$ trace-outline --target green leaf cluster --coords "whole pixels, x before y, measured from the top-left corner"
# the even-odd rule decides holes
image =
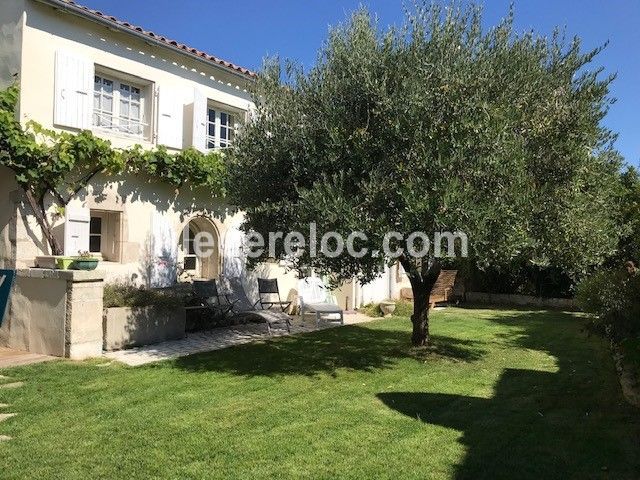
[[[97,174],[143,174],[179,188],[184,185],[203,187],[211,191],[212,196],[225,196],[225,164],[222,152],[202,153],[192,148],[176,153],[170,153],[162,146],[152,150],[145,150],[138,145],[128,149],[117,149],[112,147],[110,142],[95,136],[92,132],[84,130],[76,134],[49,130],[34,122],[29,122],[24,129],[16,118],[16,106],[20,95],[16,84],[0,92],[0,164],[12,170],[19,185],[40,200],[49,192],[62,207]]]
[[[609,87],[614,78],[591,66],[601,48],[583,53],[579,38],[567,42],[560,30],[550,37],[513,31],[513,11],[495,28],[484,29],[480,7],[443,6],[419,2],[400,27],[382,31],[366,9],[357,10],[346,24],[334,29],[320,52],[315,66],[307,71],[290,62],[268,61],[255,87],[257,110],[237,141],[229,164],[230,200],[247,212],[245,229],[260,232],[304,230],[310,221],[318,222],[318,231],[336,231],[344,235],[356,230],[367,233],[369,251],[380,249],[384,233],[395,230],[406,237],[412,232],[462,231],[468,234],[471,258],[477,266],[506,266],[515,261],[554,267],[577,277],[600,263],[617,248],[620,213],[614,202],[619,192],[621,160],[611,147],[616,136],[601,124],[610,106]],[[311,257],[303,255],[297,261],[300,267],[310,266],[343,279],[359,276],[362,281],[372,279],[383,266],[382,258]],[[423,269],[424,261],[411,259],[411,271]]]

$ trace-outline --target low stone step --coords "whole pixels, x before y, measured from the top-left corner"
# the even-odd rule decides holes
[[[12,440],[13,439],[9,436],[4,435],[0,435],[0,442],[3,442]]]
[[[9,404],[0,403],[0,408],[5,408],[9,406]]]

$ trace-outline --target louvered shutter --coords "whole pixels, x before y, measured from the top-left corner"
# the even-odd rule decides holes
[[[152,242],[152,262],[149,282],[151,287],[167,287],[176,283],[177,279],[177,236],[174,232],[170,221],[161,212],[155,211],[152,214],[151,224]]]
[[[87,130],[91,125],[91,119],[93,99],[94,65],[90,60],[73,53],[62,50],[57,50],[55,58],[55,82],[54,121],[55,125]]]
[[[65,212],[64,237],[64,254],[67,256],[75,256],[82,252],[89,251],[90,223],[90,210],[86,208],[74,208],[66,207]]]
[[[207,125],[207,98],[202,92],[197,89],[194,90],[193,116],[192,120],[193,124],[193,130],[191,146],[203,152],[206,150]]]
[[[171,88],[162,86],[158,93],[158,127],[157,138],[158,144],[171,148],[178,149],[183,149],[183,113],[184,105],[181,93]]]
[[[224,242],[223,265],[223,273],[226,278],[243,277],[246,272],[246,256],[243,247],[245,239],[245,234],[240,230],[239,225],[233,225],[226,233]]]

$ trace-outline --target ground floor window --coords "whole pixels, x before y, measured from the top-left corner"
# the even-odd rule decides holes
[[[91,209],[90,214],[89,237],[89,252],[95,254],[101,255],[104,260],[108,261],[119,262],[121,258],[122,232],[122,217],[121,212],[108,211],[104,210],[97,210]]]
[[[102,216],[91,216],[90,221],[89,249],[89,252],[94,253],[101,253],[102,243]]]

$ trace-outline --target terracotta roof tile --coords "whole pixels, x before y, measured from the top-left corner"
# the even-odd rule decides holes
[[[85,6],[79,4],[72,0],[62,0],[62,2],[71,5],[84,11],[89,16],[91,16],[114,23],[121,27],[143,34],[153,39],[174,47],[184,50],[203,58],[212,63],[235,71],[243,74],[249,77],[255,77],[256,73],[246,68],[237,65],[204,52],[192,47],[187,46],[150,31],[144,30],[142,27],[133,25],[128,22],[122,21],[112,16],[107,15],[99,11],[91,9]]]

